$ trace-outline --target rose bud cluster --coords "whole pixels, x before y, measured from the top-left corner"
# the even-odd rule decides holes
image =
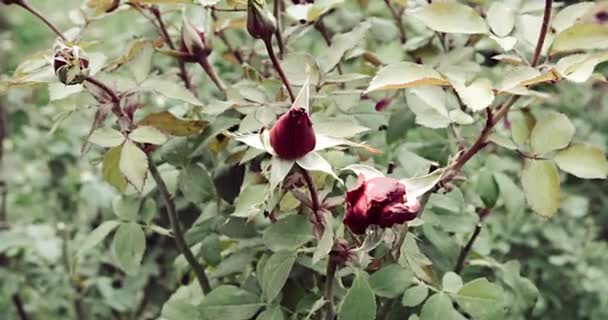
[[[370,225],[377,225],[383,228],[387,228],[391,227],[395,224],[402,224],[416,218],[420,205],[417,199],[407,199],[405,186],[399,181],[395,179],[387,177],[375,177],[368,180],[363,175],[359,175],[356,185],[353,189],[347,192],[344,222],[354,234],[362,234]]]
[[[181,34],[182,52],[194,57],[207,56],[211,53],[211,46],[205,36],[204,32],[199,30],[191,23],[187,20],[185,18],[182,25]]]
[[[269,41],[274,33],[277,29],[277,22],[274,16],[265,6],[265,0],[248,0],[247,13],[247,29],[251,36],[257,39],[261,39],[265,41]]]
[[[316,143],[316,138],[311,119],[305,109],[300,107],[291,107],[288,112],[282,115],[274,125],[270,131],[270,136],[269,140],[270,144],[278,156],[283,159],[291,160],[299,158],[314,150]]]
[[[66,46],[62,44],[55,50],[53,62],[54,71],[60,82],[66,85],[73,85],[83,83],[89,73],[89,60],[85,52],[79,46]]]

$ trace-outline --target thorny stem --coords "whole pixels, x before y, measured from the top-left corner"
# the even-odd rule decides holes
[[[389,9],[392,15],[399,30],[401,43],[403,44],[407,41],[406,35],[401,16],[400,15],[391,4],[391,0],[384,0],[385,3]]]
[[[539,60],[546,36],[549,27],[549,23],[551,18],[552,0],[545,0],[545,5],[544,9],[543,20],[539,36],[535,50],[531,62],[531,66],[534,67],[536,66]]]
[[[482,227],[482,223],[480,222],[476,224],[475,228],[471,237],[465,246],[460,252],[454,272],[459,275],[463,270],[466,259],[472,248],[481,231]]]
[[[293,103],[295,100],[295,96],[292,89],[288,79],[285,74],[275,53],[271,41],[271,36],[266,39],[262,39],[266,47],[269,57],[271,60],[274,68],[279,75],[287,90],[291,100]]]
[[[210,64],[207,56],[205,55],[197,55],[196,57],[198,62],[214,83],[224,96],[226,96],[226,87],[215,71],[214,67]]]
[[[20,320],[29,320],[31,319],[25,310],[21,298],[18,293],[16,293],[12,295],[11,299],[17,311]]]
[[[317,191],[312,178],[307,170],[303,168],[301,168],[302,175],[308,187],[311,198],[312,208],[316,223],[322,231],[323,226],[323,222],[320,213],[320,204],[318,196]]]
[[[67,41],[67,39],[57,27],[45,17],[37,10],[33,7],[25,0],[22,0],[15,3],[28,11],[39,19],[44,23],[55,33],[59,36],[62,40]]]
[[[162,36],[167,44],[172,50],[176,50],[176,47],[171,39],[161,14],[157,8],[153,7],[150,10],[154,16],[158,23],[159,32]],[[184,60],[180,57],[176,57],[178,65],[179,71],[179,75],[183,82],[185,87],[192,92],[192,85],[190,79]]]
[[[208,294],[211,290],[210,283],[203,266],[197,260],[188,246],[185,240],[183,231],[179,223],[179,221],[175,207],[175,203],[173,201],[165,183],[158,170],[153,160],[149,157],[149,169],[152,176],[157,185],[159,192],[164,203],[173,233],[176,245],[187,261],[193,270],[195,274],[203,293]]]
[[[282,8],[281,3],[282,5],[282,0],[274,0],[274,2],[273,13],[277,23],[276,25],[275,36],[276,36],[279,49],[279,56],[282,60],[285,53],[285,49],[284,42],[282,35],[282,29],[281,16]]]
[[[511,107],[517,102],[520,96],[512,95],[502,106],[498,107],[494,114],[490,109],[487,109],[487,114],[486,123],[482,131],[474,144],[457,158],[441,181],[443,183],[449,182],[472,157],[487,145],[487,139],[495,125],[506,116]],[[533,57],[530,64],[533,68],[537,65],[548,30],[551,14],[552,0],[546,0],[544,10],[543,21]],[[463,269],[466,258],[469,253],[481,230],[482,226],[480,221],[476,226],[474,231],[469,241],[461,251],[455,269],[455,273],[460,273]]]
[[[327,302],[326,306],[326,310],[325,319],[328,320],[333,320],[335,316],[334,314],[333,293],[333,289],[335,274],[337,270],[337,263],[330,255],[327,265],[325,282],[323,294],[324,297]]]

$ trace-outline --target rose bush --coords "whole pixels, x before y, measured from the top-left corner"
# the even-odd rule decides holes
[[[68,0],[0,0],[0,280],[0,319],[45,319],[339,319],[605,319],[608,315],[608,247],[601,181],[608,175],[606,119],[606,4],[601,2],[503,1],[384,1]]]

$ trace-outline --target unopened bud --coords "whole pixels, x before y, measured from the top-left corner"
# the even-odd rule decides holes
[[[64,83],[66,85],[73,85],[83,83],[89,72],[89,60],[85,52],[80,47],[74,46],[66,46],[62,44],[55,51],[53,63],[54,70],[60,82]]]
[[[181,34],[181,38],[184,49],[188,54],[196,56],[202,55],[207,56],[211,51],[210,47],[205,38],[205,33],[199,30],[186,19],[183,20]]]
[[[270,11],[266,9],[265,0],[248,0],[247,29],[251,36],[257,39],[270,40],[277,27],[277,21]]]

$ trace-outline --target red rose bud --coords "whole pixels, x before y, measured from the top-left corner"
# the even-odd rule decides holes
[[[277,21],[270,11],[265,8],[265,0],[248,0],[247,21],[247,29],[251,36],[257,39],[270,40],[277,27]]]
[[[280,117],[270,131],[270,143],[274,150],[280,158],[291,160],[301,157],[314,150],[316,143],[316,139],[311,120],[309,116],[303,108],[296,107],[292,107],[289,111]]]
[[[405,199],[406,193],[405,186],[396,179],[385,177],[379,177],[366,180],[363,175],[359,175],[356,186],[351,190],[347,192],[346,199],[346,206],[344,222],[355,234],[362,234],[371,225],[377,225],[383,228],[387,228],[397,224],[402,224],[415,218],[420,206],[417,200],[413,199],[406,203]]]
[[[375,110],[379,112],[384,110],[385,109],[390,106],[391,100],[387,98],[383,98],[377,102],[375,106]]]
[[[210,46],[206,41],[204,32],[197,30],[197,28],[188,21],[185,18],[182,25],[181,34],[181,40],[185,51],[191,55],[196,56],[205,56],[209,55],[211,51]]]
[[[53,62],[54,71],[60,81],[66,85],[73,85],[82,83],[85,79],[89,72],[89,60],[85,52],[80,48],[76,46],[69,47],[67,46],[61,45],[55,52]]]

